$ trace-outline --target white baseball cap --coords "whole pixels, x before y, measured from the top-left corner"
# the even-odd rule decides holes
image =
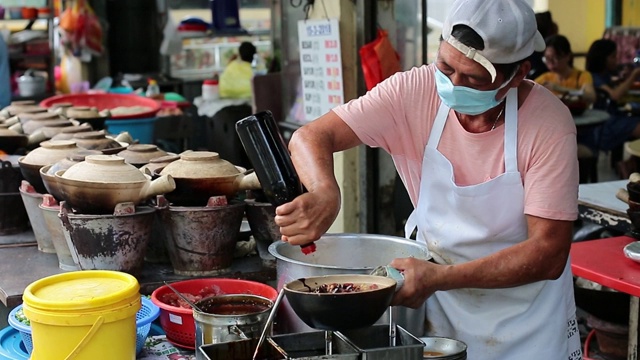
[[[442,38],[455,48],[487,69],[494,82],[496,75],[496,70],[493,64],[509,64],[525,59],[535,51],[545,51],[545,42],[542,36],[538,31],[534,11],[524,0],[455,0],[443,25]],[[455,25],[467,25],[476,32],[484,40],[484,50],[478,50],[465,45],[451,35],[452,30]]]

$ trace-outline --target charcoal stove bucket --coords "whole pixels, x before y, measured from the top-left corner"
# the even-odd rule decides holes
[[[225,206],[203,207],[171,206],[159,208],[161,217],[167,231],[165,244],[174,272],[179,275],[192,276],[211,276],[223,274],[229,272],[233,259],[233,253],[239,234],[245,207],[245,203],[233,203]]]
[[[345,234],[327,234],[323,236],[316,242],[317,250],[310,254],[306,255],[301,252],[299,246],[295,246],[282,242],[275,242],[269,246],[269,251],[277,260],[277,290],[281,290],[285,284],[300,278],[340,274],[368,274],[376,267],[389,264],[393,259],[411,257],[427,260],[431,258],[426,245],[415,241],[393,236],[366,234]],[[418,337],[423,336],[424,331],[425,311],[424,307],[413,309],[399,306],[393,308],[394,321],[413,335]],[[276,325],[278,333],[293,333],[306,332],[315,330],[307,326],[295,313],[285,297],[279,307]],[[389,310],[375,323],[378,324],[388,324]]]
[[[58,217],[62,220],[64,237],[68,240],[69,249],[73,258],[81,270],[112,270],[124,272],[134,275],[139,274],[143,266],[144,255],[152,233],[152,227],[155,208],[140,206],[135,208],[135,213],[120,215],[73,214],[63,202]]]

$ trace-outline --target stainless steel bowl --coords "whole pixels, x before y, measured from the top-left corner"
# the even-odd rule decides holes
[[[454,360],[462,360],[467,358],[467,345],[461,341],[444,337],[423,337],[419,339],[425,343],[423,355],[423,359]]]
[[[392,236],[369,234],[344,234],[327,234],[323,236],[316,242],[317,250],[308,255],[302,253],[299,246],[293,246],[287,243],[278,241],[269,246],[269,251],[277,260],[277,287],[279,291],[284,285],[296,279],[327,275],[346,274],[368,274],[376,267],[389,264],[393,259],[409,257],[428,260],[430,255],[426,245],[412,240]],[[417,337],[424,335],[425,308],[412,309],[405,307],[393,307],[395,322]],[[283,299],[278,312],[278,324],[281,333],[295,333],[313,330],[300,319],[292,309],[287,299]],[[388,324],[389,315],[387,311],[376,324]]]

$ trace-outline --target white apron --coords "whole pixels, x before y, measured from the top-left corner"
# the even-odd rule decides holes
[[[426,243],[435,261],[440,264],[457,264],[483,257],[523,241],[527,238],[527,226],[524,214],[524,190],[517,164],[517,88],[509,90],[506,102],[504,135],[505,173],[480,184],[460,187],[455,184],[453,166],[437,149],[449,111],[447,105],[441,104],[425,150],[418,203],[408,220],[405,231],[407,238],[418,224],[417,240]],[[451,337],[465,342],[468,346],[468,358],[472,360],[481,359],[530,360],[549,359],[581,359],[579,332],[575,318],[575,307],[570,266],[568,261],[563,273],[556,281],[542,281],[507,289],[460,289],[437,292],[426,301],[427,335]]]

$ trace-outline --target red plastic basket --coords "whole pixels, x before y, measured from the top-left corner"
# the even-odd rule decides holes
[[[169,305],[159,300],[164,295],[173,293],[171,289],[164,285],[154,291],[151,296],[151,301],[160,308],[160,323],[166,334],[166,337],[169,342],[180,347],[191,349],[195,349],[195,323],[191,309],[182,308]],[[171,283],[171,286],[181,293],[198,294],[201,289],[216,285],[222,293],[229,294],[249,294],[261,296],[269,299],[275,301],[277,294],[277,290],[268,285],[257,282],[245,280],[220,278],[202,278],[182,281]]]
[[[138,106],[143,106],[151,108],[151,110],[131,115],[125,115],[111,116],[110,119],[126,119],[149,118],[154,117],[160,108],[160,103],[156,100],[133,94],[129,95],[105,93],[106,94],[71,94],[57,95],[43,100],[40,105],[47,108],[58,103],[70,103],[76,106],[84,106],[95,107],[99,110],[110,109],[123,106],[125,107]]]

